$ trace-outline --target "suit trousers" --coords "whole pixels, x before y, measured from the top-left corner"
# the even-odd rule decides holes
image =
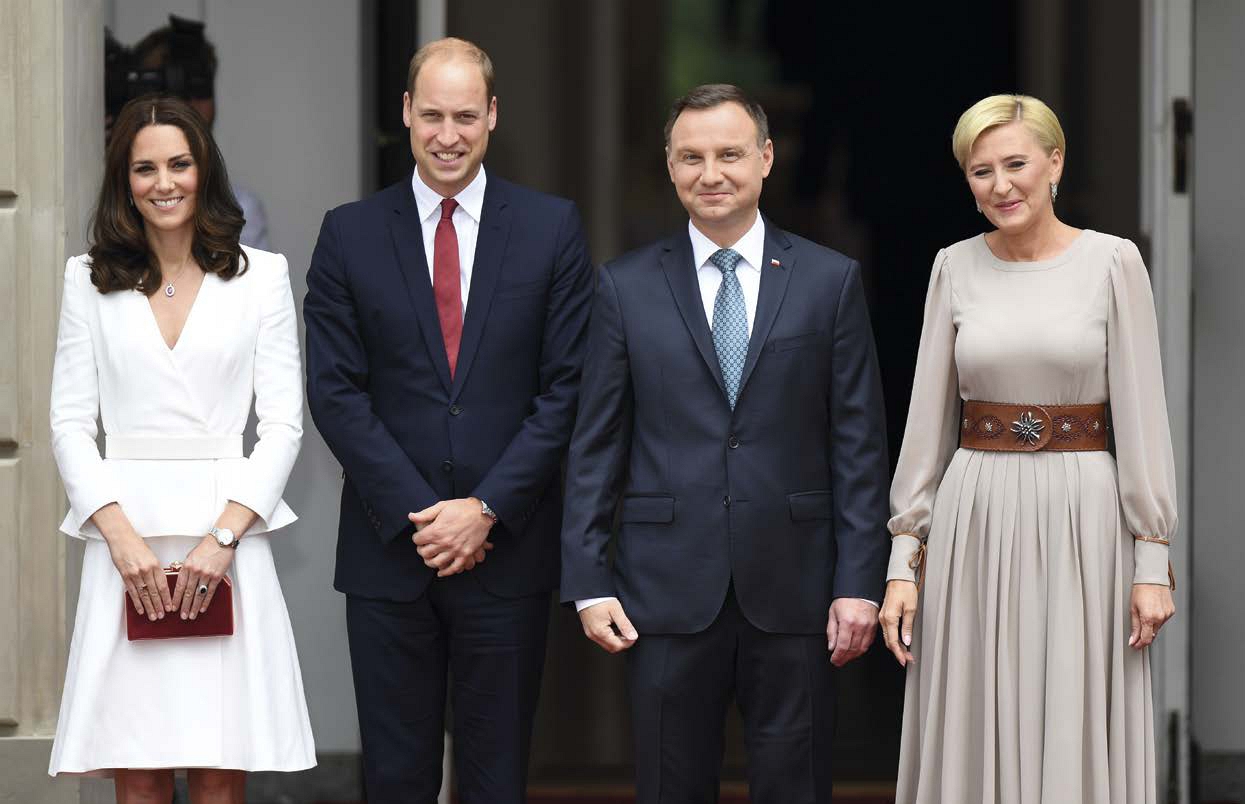
[[[642,634],[628,653],[628,669],[635,747],[638,804],[713,804],[718,801],[726,711],[733,696],[743,718],[750,801],[754,804],[829,804],[831,800],[831,757],[835,707],[835,675],[824,635],[766,633],[751,624],[741,612],[732,585],[717,619],[703,632],[683,635]]]
[[[519,804],[524,801],[531,733],[545,654],[550,600],[548,593],[511,599],[493,596],[470,571],[432,582],[423,596],[409,603],[347,596],[347,627],[361,735],[367,804],[434,804],[442,783],[443,739],[447,690],[450,695],[458,801],[462,804]]]

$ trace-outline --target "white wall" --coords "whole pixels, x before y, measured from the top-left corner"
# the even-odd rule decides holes
[[[216,137],[234,183],[252,190],[266,206],[272,247],[288,257],[296,302],[301,310],[307,268],[325,209],[359,198],[363,192],[363,97],[362,9],[360,0],[266,0],[249,4],[228,0],[111,0],[110,26],[122,42],[129,45],[166,21],[168,12],[204,20],[218,56]],[[307,415],[302,452],[286,491],[286,500],[301,518],[296,524],[272,537],[277,564],[298,645],[317,748],[321,752],[358,751],[359,740],[344,624],[344,598],[332,589],[341,472]]]
[[[1241,640],[1245,606],[1240,578],[1245,561],[1245,537],[1242,533],[1242,460],[1245,455],[1245,433],[1239,424],[1245,401],[1245,335],[1241,331],[1242,303],[1245,298],[1245,161],[1241,157],[1241,133],[1245,125],[1245,55],[1245,5],[1237,0],[1200,0],[1196,3],[1194,131],[1194,410],[1192,523],[1197,535],[1194,543],[1192,733],[1204,750],[1214,752],[1245,752],[1245,696],[1241,695],[1240,668],[1245,665],[1245,644]]]

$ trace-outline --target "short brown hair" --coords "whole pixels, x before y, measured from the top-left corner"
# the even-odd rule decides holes
[[[664,131],[665,146],[669,149],[672,130],[677,119],[684,110],[691,109],[701,110],[713,108],[726,103],[735,103],[743,107],[756,125],[758,133],[757,142],[759,147],[764,147],[765,142],[769,139],[769,132],[767,116],[760,104],[750,98],[740,87],[730,84],[704,84],[696,87],[673,103]]]
[[[192,255],[201,269],[226,281],[246,271],[247,259],[238,242],[245,220],[233,193],[222,158],[205,120],[185,101],[169,96],[149,95],[129,101],[117,115],[106,151],[104,175],[93,219],[90,251],[92,284],[102,293],[120,290],[138,290],[150,296],[162,285],[160,268],[149,247],[145,232],[145,221],[130,199],[129,178],[131,148],[140,130],[151,125],[177,126],[185,135],[198,170]]]
[[[410,61],[408,69],[408,77],[406,91],[413,96],[418,73],[425,63],[435,58],[463,58],[476,64],[479,68],[485,84],[487,100],[491,101],[494,96],[494,86],[495,76],[493,64],[486,52],[472,42],[454,37],[447,37],[430,42],[419,48]]]

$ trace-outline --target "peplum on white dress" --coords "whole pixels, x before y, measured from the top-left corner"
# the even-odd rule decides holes
[[[302,430],[302,381],[295,311],[285,258],[246,247],[250,270],[228,282],[207,274],[175,348],[165,345],[146,297],[134,290],[99,294],[91,283],[88,257],[73,257],[67,264],[52,387],[51,421],[54,453],[70,502],[62,532],[86,541],[79,600],[49,773],[110,775],[114,768],[210,768],[291,771],[315,766],[314,746],[292,630],[275,569],[268,534],[297,519],[280,497],[299,449]],[[123,583],[90,516],[109,502],[117,502],[163,563],[183,559],[213,524],[229,499],[257,511],[259,518],[241,541],[229,573],[233,585],[235,629],[233,636],[128,642],[122,608]],[[254,398],[258,440],[249,456],[242,457],[242,438]],[[97,415],[107,435],[105,457],[97,447]]]
[[[1146,269],[1133,242],[1086,230],[1055,260],[1021,263],[998,260],[980,235],[942,250],[934,262],[906,431],[891,495],[893,543],[888,579],[913,579],[909,563],[921,539],[927,539],[927,561],[906,684],[897,804],[1155,804],[1155,763],[1149,651],[1129,648],[1131,586],[1136,583],[1168,584],[1167,545],[1134,539],[1134,535],[1169,539],[1176,529],[1175,484],[1153,301]],[[996,452],[959,449],[960,399],[1021,404],[1111,404],[1114,452]]]

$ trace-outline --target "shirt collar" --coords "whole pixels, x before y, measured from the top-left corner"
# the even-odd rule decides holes
[[[478,224],[481,219],[486,183],[486,173],[482,164],[475,178],[461,191],[454,198],[462,209]],[[412,176],[412,189],[421,221],[426,220],[434,214],[438,214],[443,197],[424,183],[415,169]]]
[[[764,221],[758,210],[756,219],[750,228],[731,248],[742,256],[742,263],[756,271],[760,271],[763,257],[765,234]],[[709,258],[721,248],[705,235],[689,220],[688,227],[696,269],[698,270],[706,265]]]

